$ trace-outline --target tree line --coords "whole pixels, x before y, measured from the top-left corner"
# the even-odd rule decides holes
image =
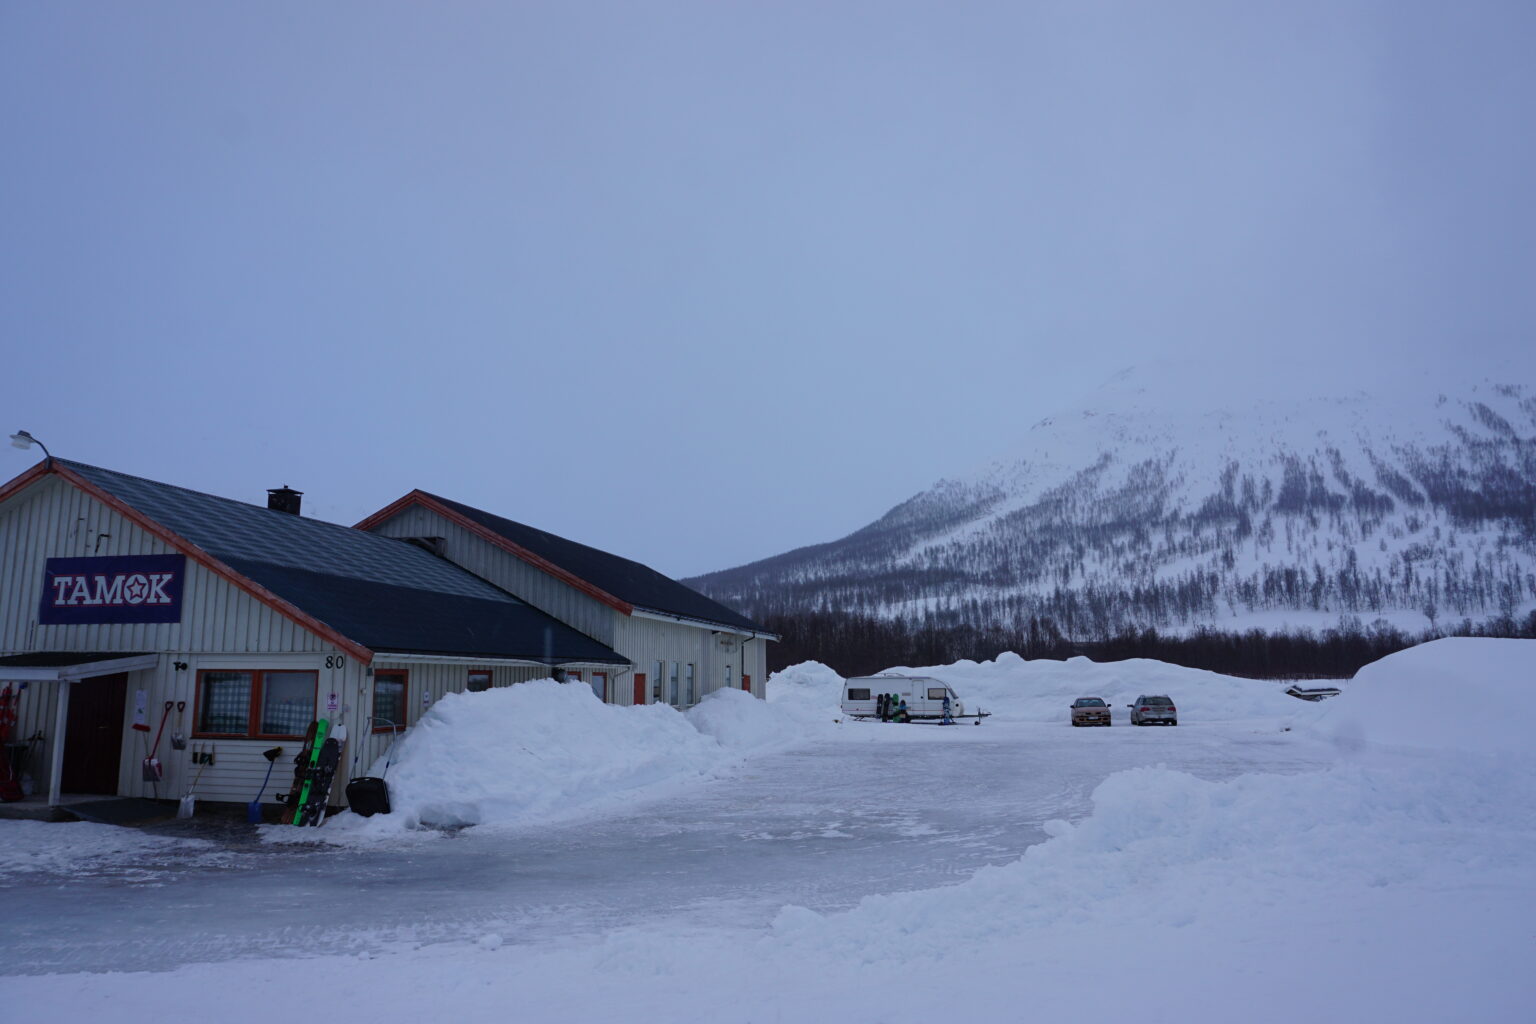
[[[1127,630],[1100,641],[1073,640],[1051,619],[1034,618],[1013,627],[926,622],[823,611],[769,614],[760,621],[783,640],[768,647],[769,672],[810,660],[822,662],[844,676],[870,675],[897,666],[921,667],[949,664],[961,660],[988,661],[1010,650],[1029,660],[1062,660],[1083,655],[1097,662],[1143,658],[1240,677],[1263,679],[1348,679],[1364,665],[1411,646],[1445,636],[1473,636],[1536,639],[1536,611],[1521,620],[1505,615],[1479,624],[1466,619],[1449,629],[1432,629],[1417,633],[1401,631],[1380,620],[1368,626],[1355,617],[1344,617],[1336,628],[1318,630],[1222,632],[1205,627],[1184,635],[1161,634],[1155,629]]]

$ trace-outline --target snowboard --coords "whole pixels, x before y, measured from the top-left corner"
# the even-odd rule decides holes
[[[310,770],[328,731],[329,722],[323,718],[311,722],[299,752],[295,757],[294,781],[287,795],[278,794],[276,799],[291,811],[295,811],[300,808],[304,800],[304,792],[310,776]],[[298,824],[296,816],[290,816],[291,823]]]
[[[341,743],[333,736],[328,736],[320,746],[316,754],[300,804],[296,810],[294,825],[319,826],[325,818],[329,795],[340,759]]]

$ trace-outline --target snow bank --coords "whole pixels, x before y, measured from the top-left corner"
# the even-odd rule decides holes
[[[504,944],[500,935],[389,955],[197,964],[162,973],[0,979],[7,1005],[32,1013],[106,1006],[124,1023],[160,1021],[190,997],[219,1000],[228,1020],[258,1022],[268,1015],[274,978],[316,994],[316,1010],[400,1021],[450,1013],[463,1020],[500,1020],[512,1004],[527,1020],[646,1019],[722,1024],[773,1019],[917,1024],[938,1019],[1291,1023],[1298,1020],[1528,1021],[1536,990],[1528,966],[1536,891],[1531,850],[1536,828],[1536,755],[1505,743],[1515,730],[1496,728],[1493,742],[1446,719],[1463,709],[1439,692],[1458,680],[1468,699],[1517,703],[1533,642],[1441,642],[1370,665],[1345,696],[1319,705],[1371,733],[1351,756],[1310,774],[1252,774],[1215,782],[1158,767],[1119,772],[1095,788],[1089,817],[1046,824],[1049,838],[1015,861],[938,889],[872,897],[841,914],[786,907],[767,931],[703,927],[687,912],[547,946]],[[551,692],[551,686],[497,692],[549,738],[618,710]],[[603,741],[624,745],[653,726],[684,756],[726,749],[673,711],[625,712],[640,726],[603,724]],[[723,697],[698,716],[750,747],[768,733],[739,699]],[[821,665],[796,673],[805,692],[784,699],[819,706],[831,682]],[[414,756],[422,766],[446,764],[425,741]],[[1095,672],[1071,663],[1057,669],[1075,683]],[[941,881],[943,864],[913,865]]]
[[[438,701],[398,742],[386,775],[393,813],[365,819],[347,813],[330,820],[320,836],[277,826],[263,833],[273,842],[320,838],[330,841],[387,837],[409,829],[547,822],[626,804],[638,797],[653,797],[733,769],[744,754],[785,747],[805,739],[805,729],[796,717],[740,691],[723,690],[709,695],[685,715],[665,705],[623,707],[600,702],[588,687],[541,680],[478,693],[453,693]],[[383,759],[369,773],[384,774]]]
[[[1530,748],[1528,714],[1531,698],[1536,691],[1536,640],[1479,638],[1444,638],[1396,653],[1362,668],[1341,696],[1327,701],[1318,729],[1346,747],[1368,744],[1475,752],[1519,752]]]
[[[962,661],[948,666],[891,669],[899,674],[932,675],[952,685],[970,712],[980,708],[994,713],[999,721],[1066,723],[1071,702],[1080,696],[1101,696],[1114,708],[1116,723],[1129,721],[1126,706],[1142,694],[1165,694],[1174,699],[1181,725],[1217,721],[1248,721],[1289,722],[1316,717],[1317,707],[1284,694],[1285,683],[1249,680],[1143,659],[1098,663],[1081,656],[1064,662],[1044,660],[1028,661],[1010,651],[989,662]],[[822,664],[813,662],[780,671],[769,679],[769,699],[838,712],[843,678]]]
[[[1037,1017],[1057,1008],[1080,1019],[1129,1019],[1141,992],[1156,992],[1168,1019],[1186,1019],[1186,1009],[1211,1019],[1285,1020],[1311,1015],[1435,1021],[1470,1015],[1487,1020],[1524,1020],[1535,992],[1519,965],[1529,947],[1529,917],[1536,909],[1531,840],[1536,833],[1536,756],[1518,742],[1514,725],[1484,730],[1445,719],[1484,702],[1514,708],[1529,683],[1536,641],[1438,641],[1362,669],[1330,724],[1347,724],[1373,741],[1327,770],[1303,775],[1252,774],[1217,783],[1156,767],[1116,773],[1095,789],[1092,815],[1077,823],[1048,822],[1049,839],[1009,865],[984,869],[956,887],[866,898],[850,912],[823,915],[798,907],[783,910],[758,954],[840,964],[851,978],[866,970],[901,974],[904,962],[940,975],[956,969],[979,981],[967,994],[979,1012],[1003,1008],[1008,988],[1025,993]],[[999,986],[994,979],[1030,971],[1032,985]],[[1101,984],[1112,968],[1117,986]],[[1404,988],[1404,976],[1427,982]]]
[[[811,734],[828,731],[831,719],[820,715],[811,720],[792,705],[770,704],[742,690],[723,688],[709,694],[684,714],[688,722],[702,734],[714,738],[725,750],[739,754],[781,749],[805,741]]]
[[[827,955],[876,963],[909,954],[915,936],[938,956],[964,960],[996,947],[1016,949],[1047,942],[1048,930],[1063,924],[1121,929],[1188,928],[1229,935],[1247,915],[1274,914],[1292,929],[1290,941],[1313,942],[1306,923],[1313,913],[1331,914],[1384,887],[1460,892],[1475,874],[1478,887],[1529,880],[1531,810],[1510,828],[1489,828],[1508,819],[1511,804],[1536,808],[1536,786],[1528,772],[1510,783],[1495,765],[1453,759],[1348,764],[1309,775],[1250,775],[1216,783],[1172,770],[1148,768],[1117,773],[1094,790],[1092,815],[1075,825],[1060,820],[1047,823],[1052,838],[1009,865],[984,869],[957,887],[867,898],[851,912],[825,916],[795,907],[781,913],[775,931],[789,942]]]
[[[436,703],[399,741],[387,776],[393,813],[374,820],[397,827],[509,824],[551,819],[578,808],[615,801],[662,783],[707,776],[720,762],[720,745],[697,732],[684,717],[664,705],[627,708],[601,703],[589,688],[543,680],[477,693],[451,693]],[[382,762],[371,773],[383,773]]]
[[[828,666],[816,661],[808,661],[784,669],[769,676],[766,687],[768,703],[792,709],[797,713],[829,718],[840,716],[841,691],[844,679]]]

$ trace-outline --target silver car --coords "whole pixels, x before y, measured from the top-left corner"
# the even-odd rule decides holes
[[[1127,706],[1131,709],[1130,722],[1134,725],[1159,724],[1177,726],[1177,708],[1167,695],[1143,695],[1138,697],[1135,703]]]

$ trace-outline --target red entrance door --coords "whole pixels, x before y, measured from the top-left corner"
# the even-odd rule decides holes
[[[120,674],[96,677],[65,685],[71,686],[67,718],[61,788],[63,792],[93,794],[117,794],[128,674]]]
[[[644,705],[647,701],[647,675],[644,673],[636,673],[633,678],[633,704],[638,705]]]

